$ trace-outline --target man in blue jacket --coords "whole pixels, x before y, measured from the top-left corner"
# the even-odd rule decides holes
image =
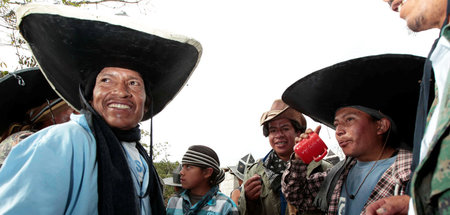
[[[0,214],[165,214],[160,182],[150,156],[139,142],[140,136],[139,122],[149,119],[161,111],[168,102],[173,99],[197,65],[201,52],[201,45],[195,40],[146,28],[132,20],[121,18],[106,18],[96,15],[91,15],[72,7],[66,7],[30,4],[20,8],[17,13],[20,20],[19,30],[29,44],[45,76],[58,94],[76,109],[80,111],[81,115],[71,115],[70,122],[48,127],[28,137],[12,150],[0,171]]]

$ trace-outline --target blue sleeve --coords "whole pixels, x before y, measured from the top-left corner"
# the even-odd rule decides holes
[[[79,211],[92,211],[94,206],[79,199],[91,195],[86,195],[86,190],[92,191],[97,199],[96,180],[95,145],[92,135],[82,128],[72,124],[66,124],[58,125],[40,131],[20,142],[11,152],[0,171],[0,214],[63,214]],[[94,185],[92,180],[96,181]]]

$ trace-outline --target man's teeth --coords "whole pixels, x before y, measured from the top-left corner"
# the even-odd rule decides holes
[[[124,109],[129,109],[130,107],[130,106],[122,104],[111,104],[107,107],[113,108]]]
[[[277,145],[280,144],[288,144],[285,142],[280,142],[276,143]]]

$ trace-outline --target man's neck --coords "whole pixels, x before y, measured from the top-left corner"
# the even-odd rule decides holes
[[[286,162],[289,161],[292,154],[293,153],[295,152],[293,150],[292,152],[286,155],[281,155],[275,152],[278,157],[282,160]]]
[[[288,160],[289,162],[290,157],[291,156],[279,156],[280,159],[287,162]]]
[[[194,195],[197,195],[202,196],[206,194],[211,188],[211,187],[208,183],[208,182],[204,183],[203,183],[198,186],[194,188],[190,189],[190,193]]]
[[[373,150],[374,153],[370,153],[369,155],[365,156],[361,156],[356,158],[356,160],[363,162],[368,162],[372,161],[383,160],[389,158],[393,156],[396,150],[392,148],[388,147],[384,148],[386,149]]]

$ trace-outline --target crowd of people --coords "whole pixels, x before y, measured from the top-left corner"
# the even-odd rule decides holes
[[[427,58],[401,54],[386,54],[356,58],[321,69],[293,83],[261,118],[262,133],[268,140],[271,149],[264,158],[256,159],[250,154],[245,155],[230,172],[239,180],[239,186],[228,195],[220,192],[219,185],[224,179],[225,174],[217,154],[212,148],[202,145],[193,145],[189,147],[170,180],[161,180],[153,164],[152,151],[148,153],[140,142],[139,122],[150,119],[160,112],[176,96],[198,64],[202,53],[202,45],[192,38],[154,30],[141,25],[135,25],[125,18],[114,19],[87,15],[86,11],[58,6],[31,4],[21,7],[17,12],[20,32],[30,47],[40,67],[11,73],[0,79],[2,102],[2,112],[6,117],[0,123],[0,214],[257,214],[282,214],[450,214],[450,166],[449,109],[450,33],[449,20],[450,4],[448,0],[384,0],[407,21],[409,29],[417,32],[438,27],[442,30]],[[322,159],[306,162],[294,148],[297,143],[319,133],[321,128],[308,128],[304,115],[335,129],[335,137],[345,155],[344,159],[335,164]],[[162,191],[164,185],[177,187],[175,194],[165,204]]]

